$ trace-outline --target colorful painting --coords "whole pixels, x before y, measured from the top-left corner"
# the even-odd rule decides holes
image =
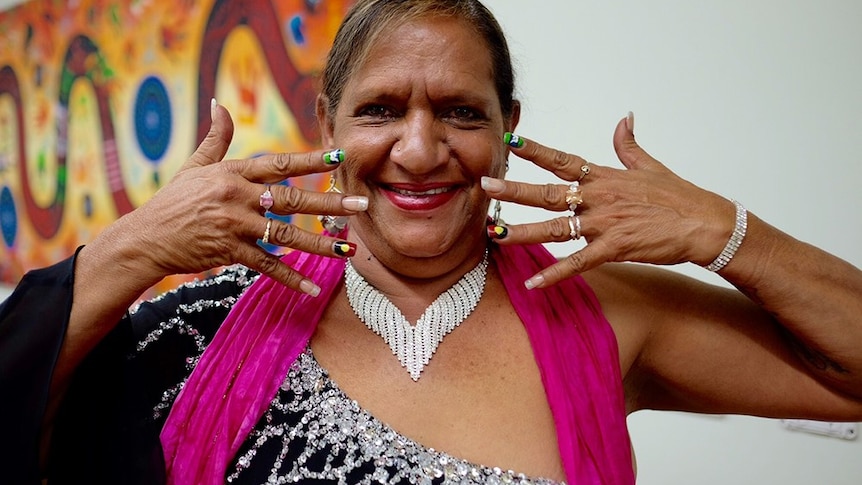
[[[0,275],[1,281],[14,283],[29,269],[50,265],[67,257],[117,218],[141,205],[161,187],[190,155],[209,128],[210,99],[214,97],[232,113],[236,128],[228,158],[249,157],[264,153],[305,151],[319,146],[315,114],[316,76],[350,0],[74,0],[33,0],[0,14]],[[289,183],[321,190],[326,188],[327,178],[312,175]],[[315,216],[297,216],[292,222],[308,229],[320,230]]]

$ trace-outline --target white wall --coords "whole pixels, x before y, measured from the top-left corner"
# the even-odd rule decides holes
[[[860,266],[862,241],[862,162],[859,155],[862,108],[862,2],[830,0],[823,1],[727,0],[720,2],[657,0],[646,2],[546,0],[486,0],[509,35],[519,69],[520,96],[525,107],[518,133],[582,156],[595,163],[621,167],[610,144],[614,124],[630,110],[636,114],[635,136],[643,147],[681,175],[699,185],[743,202],[751,211],[798,238],[816,244]],[[777,421],[737,416],[709,417],[672,413],[641,412],[628,420],[639,460],[639,484],[810,484],[850,485],[862,483],[862,440],[846,441],[785,430]],[[509,178],[546,182],[553,180],[541,171],[512,160]],[[506,205],[503,216],[509,223],[541,219],[542,214]],[[722,285],[724,281],[700,268],[685,266],[678,270]],[[571,242],[552,248],[559,255],[567,254],[578,246]]]

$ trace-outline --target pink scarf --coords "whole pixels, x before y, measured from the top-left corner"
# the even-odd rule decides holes
[[[161,434],[169,485],[221,484],[233,457],[277,393],[292,363],[306,347],[322,314],[343,276],[344,261],[295,251],[282,258],[299,272],[313,278],[322,290],[317,299],[301,294],[263,276],[239,299],[199,362],[174,404]],[[513,305],[527,330],[557,428],[558,444],[568,484],[634,484],[634,479],[616,339],[593,293],[580,276],[546,289],[526,290],[522,282],[556,260],[543,246],[493,246],[491,253]]]

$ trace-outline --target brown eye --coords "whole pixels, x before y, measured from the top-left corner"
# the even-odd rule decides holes
[[[456,119],[461,120],[475,120],[481,118],[478,113],[474,110],[470,108],[464,107],[459,107],[451,110],[451,116]]]
[[[359,112],[359,116],[374,118],[390,118],[394,116],[393,112],[384,106],[380,105],[370,105],[362,108]]]

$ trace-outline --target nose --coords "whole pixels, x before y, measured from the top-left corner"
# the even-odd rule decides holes
[[[449,152],[446,140],[446,131],[442,123],[431,113],[420,111],[414,111],[407,114],[401,121],[397,138],[390,155],[391,160],[409,173],[419,175],[431,173],[439,167],[447,164],[449,157]]]

